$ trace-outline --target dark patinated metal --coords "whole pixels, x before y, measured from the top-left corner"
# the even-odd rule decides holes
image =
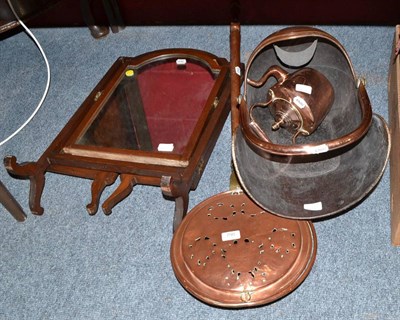
[[[284,29],[271,35],[261,42],[250,56],[244,75],[244,88],[243,95],[238,97],[240,117],[239,126],[233,133],[233,159],[238,179],[242,187],[255,202],[266,210],[279,216],[300,219],[310,219],[330,216],[338,213],[356,204],[368,194],[378,182],[387,164],[390,147],[390,142],[388,128],[383,118],[373,115],[370,102],[363,81],[357,78],[348,55],[342,45],[330,35],[318,29],[307,27]],[[268,102],[268,91],[281,84],[280,75],[301,73],[310,68],[317,71],[323,75],[333,87],[335,98],[329,112],[321,117],[322,121],[310,135],[298,135],[293,144],[293,134],[285,130],[273,130],[277,127],[276,118],[265,108],[256,108],[252,106]],[[326,85],[322,78],[312,84],[312,89],[316,88],[322,95],[318,98],[323,102]],[[278,68],[284,70],[279,72],[275,79],[266,77],[269,69],[275,70]],[[267,78],[258,85],[254,79],[262,79]]]
[[[223,307],[238,308],[254,306],[270,303],[286,295],[299,286],[309,273],[315,260],[317,246],[315,230],[311,222],[286,219],[272,215],[261,208],[240,191],[230,191],[212,196],[194,208],[178,227],[171,244],[171,260],[176,277],[186,290],[199,299],[209,304]]]

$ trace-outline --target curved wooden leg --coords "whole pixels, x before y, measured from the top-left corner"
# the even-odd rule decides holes
[[[32,213],[38,215],[42,215],[44,211],[40,204],[41,198],[43,192],[45,181],[45,177],[44,175],[49,164],[44,161],[42,163],[36,162],[29,162],[19,165],[16,160],[16,157],[12,156],[4,157],[4,164],[7,170],[10,174],[20,178],[25,179],[29,178],[30,182],[30,188],[29,203],[30,209]]]
[[[188,193],[187,193],[175,198],[175,209],[173,221],[173,231],[174,233],[186,215],[188,208],[189,201],[189,197]]]
[[[118,203],[128,196],[132,191],[137,182],[136,183],[136,178],[134,175],[128,174],[121,174],[120,176],[121,182],[119,186],[117,188],[111,195],[103,204],[102,207],[104,214],[108,215],[112,213],[112,208]]]
[[[31,177],[30,178],[30,187],[29,204],[31,212],[36,215],[42,215],[44,211],[44,210],[40,203],[45,183],[45,178],[44,173],[42,174],[38,173]]]
[[[100,172],[98,173],[97,173],[95,178],[92,184],[91,189],[92,200],[91,201],[86,207],[87,210],[90,215],[93,215],[97,213],[100,198],[103,191],[104,191],[105,187],[113,184],[118,176],[118,174],[117,173],[109,172]]]
[[[174,233],[187,213],[189,200],[189,187],[181,182],[176,183],[170,176],[162,176],[160,185],[162,191],[165,196],[175,198],[175,209],[173,221],[173,231]]]
[[[33,162],[28,162],[20,164],[17,163],[16,158],[15,156],[6,156],[3,161],[5,167],[9,174],[18,177],[18,178],[27,179],[34,175],[37,169],[37,163]]]

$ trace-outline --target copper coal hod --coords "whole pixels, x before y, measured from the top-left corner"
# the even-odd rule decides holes
[[[283,217],[301,219],[310,219],[331,216],[347,209],[361,201],[373,188],[378,182],[383,173],[387,163],[390,147],[389,132],[386,123],[380,116],[373,114],[364,82],[356,76],[349,57],[344,48],[334,37],[318,29],[307,27],[283,29],[271,35],[261,42],[252,53],[247,63],[244,75],[244,93],[238,97],[240,116],[240,124],[233,134],[233,158],[235,170],[242,187],[255,202],[267,211]],[[253,108],[254,105],[267,103],[267,92],[278,82],[272,76],[260,86],[254,86],[254,80],[260,79],[267,70],[272,67],[281,69],[290,74],[294,74],[306,68],[311,68],[324,75],[333,88],[334,100],[332,105],[317,128],[308,135],[298,135],[294,142],[293,133],[283,129],[274,130],[275,116],[266,108]],[[321,89],[317,85],[325,86],[324,83],[313,82],[313,88]]]

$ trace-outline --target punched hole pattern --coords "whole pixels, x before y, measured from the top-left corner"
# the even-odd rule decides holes
[[[215,220],[219,220],[221,219],[225,221],[229,220],[229,217],[223,217],[213,216],[212,211],[218,209],[218,207],[226,206],[221,201],[214,206],[209,206],[207,215],[208,217],[212,217]],[[237,215],[238,211],[233,208],[235,208],[235,204],[232,203],[228,205],[232,210],[230,216],[234,216],[233,217]],[[246,214],[246,211],[244,207],[246,206],[246,203],[244,202],[240,204],[240,212],[242,215]],[[254,218],[255,217],[259,214],[263,214],[266,212],[264,211],[259,211],[261,212],[254,213],[254,212],[250,214],[250,217]]]
[[[283,259],[286,256],[280,252],[283,250],[286,255],[290,254],[290,248],[294,249],[296,248],[296,244],[295,242],[291,242],[290,247],[285,249],[286,248],[277,245],[273,243],[270,244],[269,248],[275,252],[277,254]],[[280,231],[286,232],[287,230],[288,229],[280,228],[282,229],[274,228],[271,230],[273,234],[277,232]],[[291,231],[290,236],[293,240],[296,236],[296,233],[292,232]],[[271,242],[272,241],[272,237],[270,235],[267,239]]]
[[[229,262],[229,250],[233,249],[235,245],[241,244],[246,246],[250,245],[249,249],[251,248],[258,249],[260,260],[256,260],[256,265],[252,270],[247,269],[237,270],[238,266],[235,268],[229,264],[225,264],[229,270],[229,274],[224,276],[226,286],[238,285],[237,281],[251,283],[266,283],[268,278],[267,273],[264,267],[268,267],[268,260],[263,261],[273,254],[283,259],[287,255],[289,255],[296,247],[297,243],[295,240],[297,234],[281,227],[276,227],[271,229],[262,241],[254,240],[249,237],[230,241],[223,244],[218,242],[213,242],[209,235],[198,237],[187,246],[195,253],[189,253],[193,264],[206,271],[208,269],[203,269],[207,264],[214,263],[224,263],[221,261]],[[223,221],[227,221],[232,220],[236,216],[246,215],[251,218],[254,218],[261,214],[265,214],[265,211],[253,212],[255,211],[247,212],[246,203],[237,204],[229,203],[228,204],[220,202],[208,207],[207,215],[212,221],[216,220]],[[200,240],[208,241],[208,245],[216,249],[208,252],[208,255],[201,256],[197,255],[195,251]],[[278,234],[281,235],[281,232],[286,232],[285,239],[289,241],[286,246],[281,246],[279,242],[274,242]],[[230,208],[225,217],[220,214],[226,212],[217,210],[225,205],[225,209]],[[226,249],[220,247],[224,245]],[[261,256],[267,253],[267,256]],[[218,215],[215,214],[218,211]]]

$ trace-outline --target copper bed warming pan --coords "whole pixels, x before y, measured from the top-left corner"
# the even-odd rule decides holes
[[[374,114],[363,82],[357,78],[349,57],[344,48],[335,38],[323,31],[308,27],[295,27],[281,30],[264,39],[251,54],[244,73],[244,92],[238,98],[240,116],[239,127],[233,132],[233,158],[235,170],[242,187],[257,204],[269,212],[283,217],[299,219],[310,219],[332,216],[349,208],[363,199],[379,181],[387,164],[390,147],[388,127],[382,117]],[[316,93],[320,104],[325,97],[329,96],[315,126],[312,122],[308,131],[295,123],[304,123],[315,118],[315,114],[305,120],[296,115],[291,104],[284,102],[283,107],[284,111],[277,117],[275,110],[281,110],[278,105],[269,105],[272,96],[271,91],[280,92],[289,88],[284,80],[288,77],[293,81],[290,94],[296,93],[288,99],[288,92],[282,99],[296,103],[295,99],[300,99],[300,108],[308,105],[305,96]],[[309,82],[310,78],[306,75],[296,76],[305,69],[313,69],[327,80]],[[330,90],[324,89],[330,85],[333,89],[333,100],[330,106]],[[301,90],[292,89],[301,84]],[[310,99],[310,105],[316,101]],[[290,131],[297,128],[299,132]]]
[[[300,285],[309,273],[315,260],[317,245],[315,230],[311,222],[283,218],[270,214],[258,206],[242,192],[238,190],[221,193],[207,199],[195,207],[186,217],[175,232],[171,245],[171,261],[176,277],[185,289],[198,299],[210,305],[229,308],[239,308],[257,306],[270,303],[288,294]]]

